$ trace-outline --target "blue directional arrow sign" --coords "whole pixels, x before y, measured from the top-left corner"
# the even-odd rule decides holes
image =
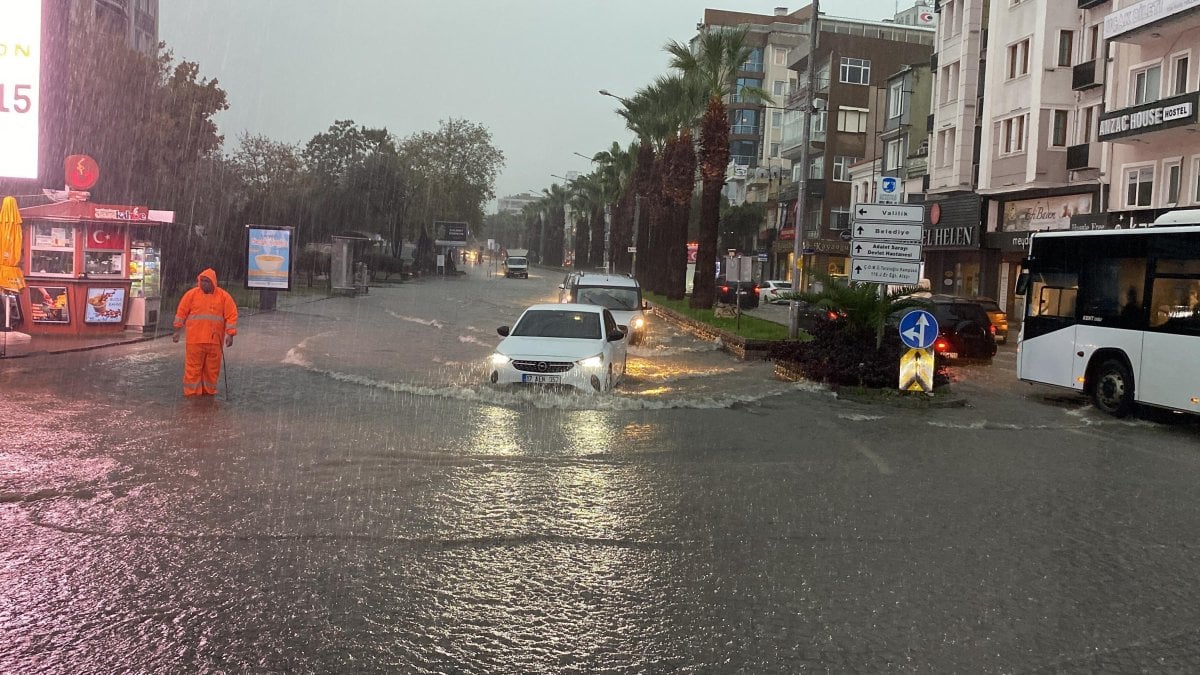
[[[901,319],[899,326],[899,334],[904,344],[913,349],[926,349],[933,345],[937,337],[939,330],[938,323],[932,314],[924,310],[917,309],[909,312]]]

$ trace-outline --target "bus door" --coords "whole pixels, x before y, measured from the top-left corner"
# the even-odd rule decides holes
[[[1077,325],[1076,306],[1078,291],[1078,277],[1074,274],[1033,272],[1030,277],[1027,297],[1026,318],[1021,330],[1021,345],[1018,357],[1018,375],[1020,379],[1079,389],[1083,386],[1075,381],[1085,365],[1077,365],[1074,357]]]

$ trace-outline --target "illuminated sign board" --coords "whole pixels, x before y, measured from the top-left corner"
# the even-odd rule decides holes
[[[5,0],[3,12],[4,17],[0,25],[0,150],[0,177],[35,179],[38,175],[39,137],[39,113],[42,0]]]
[[[1125,34],[1156,22],[1165,20],[1177,14],[1181,14],[1187,10],[1200,7],[1200,0],[1145,0],[1141,2],[1111,13],[1104,19],[1104,37],[1111,39],[1115,39]]]

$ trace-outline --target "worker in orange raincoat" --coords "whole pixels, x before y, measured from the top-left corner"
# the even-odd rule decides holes
[[[174,322],[173,342],[179,342],[181,330],[186,330],[186,351],[183,390],[185,396],[215,395],[223,357],[223,347],[231,347],[237,331],[238,314],[236,304],[228,292],[218,286],[216,272],[209,267],[198,274],[196,286],[185,293],[179,303]]]

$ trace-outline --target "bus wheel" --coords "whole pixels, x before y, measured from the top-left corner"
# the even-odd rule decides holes
[[[1095,377],[1091,390],[1092,403],[1101,411],[1116,417],[1125,417],[1134,409],[1133,390],[1133,378],[1128,368],[1121,362],[1117,360],[1107,360],[1100,364],[1095,373]]]

